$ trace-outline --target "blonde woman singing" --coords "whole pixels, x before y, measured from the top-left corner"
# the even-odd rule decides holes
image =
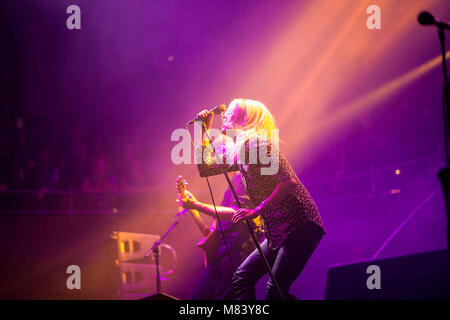
[[[240,171],[245,187],[252,202],[257,206],[253,209],[243,208],[236,211],[232,217],[232,222],[237,223],[246,218],[262,217],[266,238],[261,245],[262,250],[268,261],[274,276],[281,290],[282,297],[271,279],[266,286],[266,299],[277,299],[289,297],[289,288],[299,275],[325,233],[321,216],[312,198],[278,148],[278,132],[273,117],[265,105],[258,101],[247,99],[233,99],[223,116],[222,133],[232,137],[235,143],[224,152],[223,164],[211,161],[211,152],[205,139],[197,150],[198,168],[201,176],[208,176],[222,173],[223,165],[229,171]],[[255,299],[255,284],[267,271],[264,259],[255,249],[246,260],[237,269],[232,278],[235,298],[248,300]],[[205,129],[209,131],[213,118],[212,112],[205,110],[197,114],[204,119]]]

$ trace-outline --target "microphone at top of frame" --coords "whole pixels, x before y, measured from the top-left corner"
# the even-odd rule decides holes
[[[426,11],[422,11],[418,16],[418,22],[422,25],[427,26],[431,25],[435,25],[440,28],[445,29],[450,29],[450,25],[447,22],[441,21],[437,19],[430,13]]]

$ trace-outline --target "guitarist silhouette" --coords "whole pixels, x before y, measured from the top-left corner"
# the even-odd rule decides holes
[[[197,245],[205,251],[205,257],[206,267],[195,287],[192,297],[193,300],[213,300],[232,299],[232,276],[235,270],[255,248],[250,238],[247,227],[243,221],[237,224],[231,223],[231,218],[238,208],[235,202],[234,197],[229,187],[225,192],[222,202],[216,207],[224,235],[223,240],[218,226],[218,219],[214,219],[212,226],[208,227],[201,217],[199,212],[216,218],[214,206],[197,201],[194,195],[185,189],[185,185],[181,177],[177,177],[177,183],[178,198],[177,201],[183,208],[189,209],[194,220],[199,227],[204,237]],[[242,204],[249,208],[254,208],[245,190],[240,174],[238,173],[232,177],[232,183]],[[261,223],[259,219],[255,219],[254,224],[258,231],[257,234],[262,241],[262,233],[260,229]]]

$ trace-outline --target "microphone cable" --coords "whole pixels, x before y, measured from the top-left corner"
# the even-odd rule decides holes
[[[234,271],[233,272],[237,269],[233,261],[229,247],[227,241],[226,241],[224,232],[222,226],[221,221],[218,214],[214,197],[210,183],[208,177],[205,177],[209,190],[212,202],[214,207],[215,213],[215,218],[217,219],[219,227],[220,234],[221,236],[226,249],[227,256],[228,256],[232,267]],[[186,129],[188,133],[189,138],[192,145],[195,153],[195,146],[191,137],[190,133],[188,129],[188,124],[186,124]],[[210,143],[212,143],[211,140]]]

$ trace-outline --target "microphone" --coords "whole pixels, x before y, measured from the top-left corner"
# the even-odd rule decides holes
[[[418,17],[418,22],[422,25],[426,26],[431,25],[435,25],[440,28],[445,29],[449,29],[450,31],[450,25],[446,22],[441,21],[437,19],[430,13],[426,11],[424,11],[420,13]]]
[[[209,110],[211,112],[215,115],[221,114],[221,113],[225,112],[227,107],[223,104],[222,105],[216,106]],[[189,125],[195,122],[200,120],[201,121],[205,120],[204,117],[202,117],[198,116],[187,123],[187,125]]]

